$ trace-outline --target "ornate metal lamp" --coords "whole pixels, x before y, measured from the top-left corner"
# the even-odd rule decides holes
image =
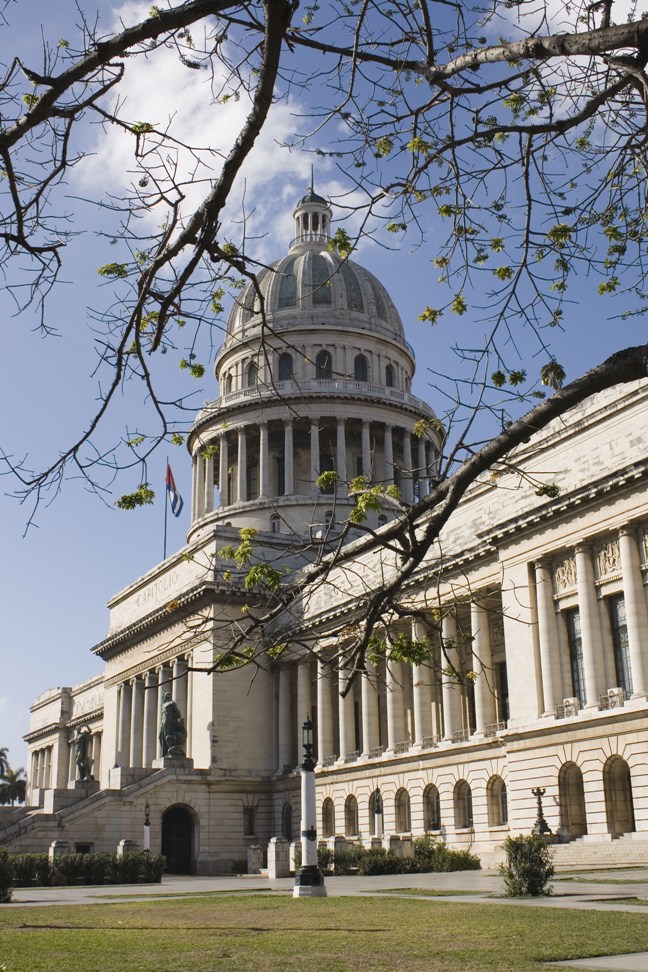
[[[324,882],[324,877],[317,863],[317,843],[315,781],[315,761],[313,755],[313,725],[311,719],[307,717],[302,727],[302,741],[304,756],[301,768],[301,838],[302,864],[295,877],[294,897],[323,896],[327,894]]]

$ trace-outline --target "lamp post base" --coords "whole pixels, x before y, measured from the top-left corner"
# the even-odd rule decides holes
[[[304,897],[327,896],[327,893],[324,881],[324,877],[318,865],[307,865],[300,868],[295,877],[295,884],[293,894],[294,898]]]

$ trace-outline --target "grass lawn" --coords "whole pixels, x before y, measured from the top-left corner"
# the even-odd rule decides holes
[[[443,902],[437,900],[359,898],[295,899],[264,894],[256,895],[138,903],[110,903],[69,907],[0,908],[0,969],[13,972],[205,972],[246,970],[258,972],[302,972],[310,968],[323,972],[356,972],[367,968],[377,972],[539,972],[546,961],[648,949],[648,915]]]

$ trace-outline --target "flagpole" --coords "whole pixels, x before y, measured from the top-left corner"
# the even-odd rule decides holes
[[[166,560],[167,550],[167,519],[168,497],[168,491],[166,487],[166,469],[168,469],[168,455],[166,458],[165,480],[164,497],[164,543],[163,560]]]

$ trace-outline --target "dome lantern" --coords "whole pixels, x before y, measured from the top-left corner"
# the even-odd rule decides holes
[[[313,177],[308,191],[301,199],[294,210],[295,230],[295,237],[290,249],[312,243],[318,244],[327,243],[329,236],[329,231],[332,214],[329,202],[313,190]]]

